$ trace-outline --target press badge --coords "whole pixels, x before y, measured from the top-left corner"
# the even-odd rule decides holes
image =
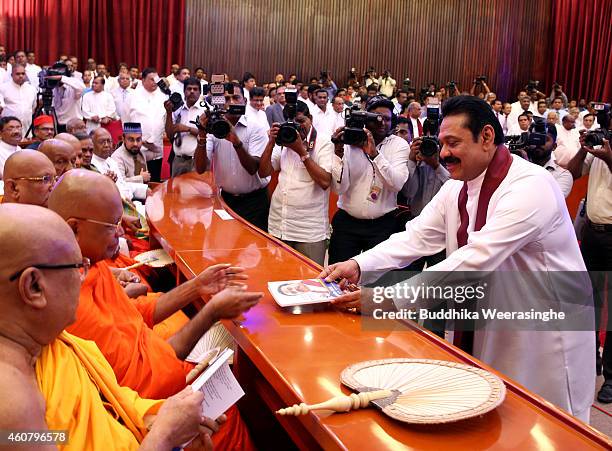
[[[380,196],[382,189],[383,188],[379,186],[374,183],[371,186],[367,199],[371,202],[377,202]]]

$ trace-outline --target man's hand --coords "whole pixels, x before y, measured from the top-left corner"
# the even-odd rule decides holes
[[[103,117],[105,118],[101,118],[100,122],[105,125],[110,123],[113,120],[109,117]]]
[[[109,170],[103,175],[105,175],[111,179],[115,184],[118,178],[117,174],[114,172]]]
[[[422,137],[417,137],[419,138],[416,138],[411,142],[410,147],[409,160],[413,161],[413,162],[417,163],[417,156],[420,152],[420,146],[422,141]]]
[[[439,167],[440,163],[439,162],[439,153],[435,151],[434,155],[430,156],[427,157],[422,155],[419,150],[416,156],[417,161],[421,161],[425,163],[435,170]]]
[[[213,451],[213,443],[211,437],[213,433],[218,431],[220,425],[226,422],[227,418],[224,414],[215,420],[206,417],[202,417],[202,422],[199,429],[200,435],[185,449],[190,450],[198,450]]]
[[[244,272],[244,268],[240,267],[234,267],[229,264],[217,264],[209,267],[204,270],[193,280],[195,284],[197,284],[200,296],[212,295],[217,293],[229,286],[235,285],[239,281],[247,280],[248,276]]]
[[[215,322],[221,319],[233,319],[238,317],[243,313],[247,311],[258,303],[263,296],[263,293],[247,292],[244,287],[228,287],[218,293],[211,298],[206,307],[211,308]]]
[[[172,114],[172,110],[173,106],[172,102],[170,100],[166,100],[164,103],[164,107],[167,113]]]
[[[123,214],[122,219],[122,226],[125,230],[129,230],[133,232],[135,232],[139,230],[141,226],[140,219],[137,217],[132,216]]]
[[[231,142],[234,146],[235,147],[242,143],[241,142],[240,138],[237,136],[236,131],[234,126],[230,123],[230,131],[226,139]]]
[[[603,138],[603,145],[598,149],[591,147],[583,146],[586,151],[592,154],[596,157],[601,159],[609,165],[612,164],[612,152],[609,141]]]
[[[297,155],[302,156],[307,155],[308,151],[306,145],[299,134],[299,132],[297,138],[293,143],[287,145],[286,147],[294,151]]]
[[[268,131],[269,143],[271,142],[275,142],[276,139],[278,135],[278,133],[280,129],[280,124],[276,122],[274,122]]]
[[[372,134],[368,129],[364,127],[364,131],[367,137],[366,141],[359,146],[371,159],[375,158],[378,154],[374,140]]]
[[[127,270],[120,268],[112,268],[111,270],[113,275],[119,283],[139,283],[141,279],[137,275]]]
[[[95,115],[96,116],[92,116],[89,120],[93,122],[98,123],[100,122],[100,120],[99,116]]]
[[[145,183],[149,182],[151,178],[151,173],[144,169],[141,169],[141,171],[139,175],[143,178],[143,182]]]
[[[134,299],[140,296],[146,295],[148,291],[147,285],[140,283],[130,283],[120,282],[120,284],[123,288],[127,296]]]
[[[333,264],[324,268],[322,272],[318,276],[318,278],[324,278],[328,282],[339,280],[354,284],[358,283],[361,276],[361,271],[357,262],[350,258],[349,260]]]
[[[331,139],[334,144],[335,153],[339,158],[343,158],[344,152],[344,146],[343,142],[344,134],[344,126],[337,129],[332,135]]]

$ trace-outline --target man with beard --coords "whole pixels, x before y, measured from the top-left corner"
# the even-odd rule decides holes
[[[150,174],[147,170],[145,157],[141,150],[142,144],[142,131],[140,123],[127,122],[123,124],[123,143],[112,155],[112,159],[116,161],[119,172],[127,182],[142,184],[147,184],[150,180]]]
[[[11,155],[6,161],[4,175],[4,195],[2,199],[2,203],[16,203],[36,205],[46,207],[49,195],[54,185],[55,179],[55,169],[52,163],[46,156],[39,152],[34,150],[24,150]]]
[[[280,171],[278,184],[272,197],[268,222],[268,232],[321,265],[324,263],[326,240],[329,236],[329,226],[328,211],[333,151],[333,146],[328,137],[320,135],[312,124],[312,118],[306,103],[297,102],[295,121],[299,126],[299,137],[285,148],[274,144],[281,124],[273,123],[269,133],[269,139],[261,158],[258,172],[260,177],[268,177],[274,171]]]
[[[174,155],[172,163],[172,177],[193,171],[194,167],[194,162],[193,158],[197,145],[197,141],[198,129],[193,123],[199,116],[205,113],[205,109],[200,105],[199,99],[201,95],[201,87],[200,80],[191,76],[181,83],[183,90],[182,94],[185,99],[185,103],[179,108],[172,113],[172,104],[169,100],[164,103],[166,111],[165,127],[166,135],[172,139]]]

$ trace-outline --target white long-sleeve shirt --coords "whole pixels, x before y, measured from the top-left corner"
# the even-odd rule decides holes
[[[22,125],[23,137],[32,123],[32,115],[36,105],[37,95],[37,91],[33,86],[26,82],[21,85],[18,85],[11,79],[0,86],[0,106],[3,107],[1,117],[14,116],[20,119]]]
[[[144,87],[140,86],[134,90],[129,100],[128,107],[128,116],[131,122],[139,122],[142,127],[142,138],[143,142],[153,143],[155,147],[155,151],[143,150],[148,161],[162,158],[163,154],[163,137],[165,126],[165,118],[166,112],[163,104],[168,97],[158,89],[152,92],[147,91]]]
[[[104,159],[94,154],[92,156],[92,164],[101,174],[105,174],[109,171],[114,172],[117,176],[116,184],[122,197],[128,200],[138,199],[142,200],[146,198],[146,193],[148,188],[148,184],[131,182],[126,181],[123,171],[119,167],[118,163],[111,157]]]
[[[418,217],[406,224],[406,231],[392,235],[388,240],[353,258],[359,265],[364,281],[372,280],[376,272],[405,267],[418,258],[446,250],[449,257],[409,281],[414,287],[425,281],[443,284],[459,274],[466,278],[470,271],[485,271],[496,279],[487,290],[488,307],[504,311],[525,311],[539,303],[559,311],[573,311],[591,325],[593,318],[591,288],[564,197],[552,176],[543,168],[513,155],[513,161],[507,175],[493,194],[488,205],[486,223],[479,232],[473,232],[480,192],[485,173],[467,183],[468,197],[466,207],[469,217],[468,238],[466,246],[458,248],[457,231],[460,225],[458,198],[464,182],[453,180],[447,181]],[[474,356],[517,381],[554,404],[587,422],[595,385],[593,371],[595,346],[593,332],[586,327],[578,330],[566,326],[558,330],[531,330],[527,327],[512,328],[499,320],[487,323],[474,333]],[[565,276],[580,280],[575,287],[586,301],[581,305],[566,297],[575,291],[555,283]],[[395,303],[399,308],[426,307],[422,300],[408,301],[395,297]]]
[[[80,104],[81,95],[85,89],[83,81],[77,78],[73,77],[62,76],[61,79],[63,86],[59,86],[53,89],[54,96],[53,99],[53,103],[59,124],[65,124],[72,119],[82,119]]]
[[[42,69],[41,67],[35,64],[29,64],[29,62],[26,66],[25,71],[26,69],[26,75],[29,82],[36,90],[38,90],[39,84],[39,80],[38,76]]]
[[[83,95],[82,102],[82,113],[83,117],[86,121],[87,129],[88,133],[100,127],[100,120],[105,117],[109,117],[115,120],[119,118],[113,97],[109,92],[104,91],[100,92],[90,91]],[[98,122],[95,122],[90,119],[96,116],[98,117]]]
[[[567,131],[563,125],[556,124],[557,136],[556,142],[557,146],[554,151],[555,158],[557,163],[562,166],[566,166],[573,157],[578,151],[580,147],[579,138],[580,137],[577,127]]]
[[[371,161],[360,147],[344,145],[344,155],[342,159],[335,155],[332,170],[332,181],[335,191],[339,194],[338,207],[357,219],[376,219],[393,210],[397,207],[397,195],[410,175],[407,164],[409,153],[409,144],[403,139],[393,134],[385,138],[377,147],[379,154]],[[370,194],[374,186],[377,193],[376,200],[372,202]]]
[[[129,104],[130,98],[134,91],[128,87],[129,88],[125,89],[118,87],[111,92],[115,105],[116,111],[120,118],[122,123],[129,122]]]
[[[5,164],[7,159],[14,153],[21,150],[19,146],[13,146],[5,142],[0,139],[0,179],[4,178],[3,177],[3,173]]]
[[[316,105],[311,111],[312,115],[312,123],[316,130],[317,130],[318,136],[323,136],[330,140],[332,135],[335,132],[338,121],[337,115],[333,109],[331,104],[327,104],[325,112]]]

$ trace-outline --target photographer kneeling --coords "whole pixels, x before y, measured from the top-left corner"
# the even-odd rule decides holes
[[[284,110],[284,115],[287,120],[284,124],[273,123],[269,133],[269,141],[261,157],[258,173],[261,178],[267,177],[275,170],[280,171],[277,186],[272,196],[268,222],[268,232],[319,264],[323,265],[325,254],[325,242],[329,235],[329,221],[328,217],[329,199],[329,187],[331,183],[331,171],[334,148],[329,138],[318,134],[316,129],[312,126],[312,117],[306,104],[297,100],[297,91],[286,89],[287,104]],[[292,99],[290,90],[295,95]]]

